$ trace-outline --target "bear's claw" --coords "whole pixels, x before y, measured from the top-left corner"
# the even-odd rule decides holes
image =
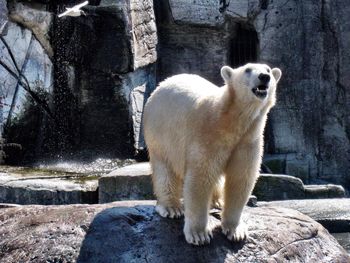
[[[239,242],[246,239],[248,236],[248,228],[246,224],[242,222],[236,227],[226,227],[222,226],[222,230],[223,234],[225,234],[229,240],[236,242]]]
[[[180,207],[166,207],[161,205],[157,205],[155,209],[158,214],[163,217],[168,218],[180,218],[184,213],[182,208]]]
[[[189,244],[197,245],[200,245],[209,244],[212,237],[212,232],[208,230],[203,230],[205,231],[192,231],[189,233],[184,232],[186,240]]]

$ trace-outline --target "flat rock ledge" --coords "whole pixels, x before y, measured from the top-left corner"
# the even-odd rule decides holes
[[[26,205],[28,204],[57,205],[61,204],[98,203],[98,194],[97,190],[98,186],[98,182],[96,178],[88,176],[84,174],[70,173],[58,171],[47,171],[38,169],[24,168],[20,167],[14,168],[6,168],[2,167],[0,173],[0,203],[10,203]]]
[[[333,233],[337,233],[350,232],[350,198],[336,198],[332,199],[325,199],[303,200],[287,200],[281,201],[263,202],[259,202],[256,204],[260,207],[281,207],[293,209],[298,211],[304,214],[309,216],[324,226],[328,230]]]
[[[321,262],[350,262],[350,257],[331,235],[318,223],[307,216],[294,210],[283,208],[266,207],[246,208],[243,216],[250,230],[250,236],[247,241],[239,243],[231,243],[220,232],[218,213],[214,211],[210,217],[211,224],[215,227],[213,240],[210,245],[199,247],[191,246],[186,243],[182,232],[183,224],[183,219],[164,219],[155,214],[154,207],[155,201],[124,201],[97,205],[23,206],[0,208],[0,262],[128,262],[150,262],[154,263],[173,262]]]
[[[152,171],[149,163],[145,162],[130,165],[116,169],[109,173],[99,178],[99,182],[98,197],[99,203],[105,203],[124,200],[147,200],[154,199],[151,177]],[[253,193],[257,198],[258,201],[267,201],[293,199],[309,199],[332,198],[340,198],[345,197],[345,191],[343,187],[339,185],[304,185],[301,179],[293,176],[276,174],[261,174],[254,189]]]

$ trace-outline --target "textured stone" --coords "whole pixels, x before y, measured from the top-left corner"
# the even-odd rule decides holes
[[[281,80],[277,105],[271,113],[270,121],[272,128],[270,136],[270,152],[281,153],[295,153],[304,155],[309,163],[309,177],[311,182],[320,179],[349,186],[348,176],[349,166],[349,135],[346,131],[349,122],[345,112],[349,111],[349,96],[344,92],[349,82],[339,81],[344,78],[343,70],[348,67],[343,58],[349,59],[350,38],[344,39],[350,33],[350,24],[344,13],[350,10],[350,4],[346,1],[294,2],[273,1],[256,16],[254,23],[260,42],[260,60],[282,67],[282,71],[287,73]],[[306,170],[304,164],[299,163],[302,170]],[[289,33],[293,31],[293,38]]]
[[[189,246],[186,242],[182,232],[183,220],[172,220],[161,218],[154,212],[154,201],[130,201],[99,205],[41,206],[28,206],[0,209],[0,218],[2,223],[0,227],[0,262],[25,262],[30,260],[56,262],[185,262],[285,262],[289,261],[302,262],[306,259],[310,262],[348,262],[350,257],[329,233],[319,224],[308,217],[294,210],[279,208],[246,208],[242,217],[247,223],[250,233],[249,239],[245,242],[234,244],[228,241],[219,228],[220,222],[216,217],[210,216],[211,225],[218,227],[214,230],[214,237],[210,245],[202,247]]]
[[[49,30],[52,23],[53,16],[52,13],[32,8],[25,3],[21,3],[11,2],[9,4],[9,16],[10,20],[19,24],[30,30],[35,36],[45,50],[45,52],[49,57],[53,58],[53,51],[49,39]]]
[[[304,199],[305,197],[304,185],[300,179],[292,176],[285,175],[265,174],[261,174],[258,179],[254,189],[253,193],[257,198],[260,201],[283,200],[288,199]]]
[[[345,197],[345,191],[343,187],[339,185],[328,184],[326,185],[306,185],[304,186],[306,198],[308,199],[319,198],[334,198]]]
[[[307,200],[288,200],[284,201],[262,202],[258,202],[258,207],[282,207],[287,208],[294,209],[304,214],[309,216],[320,223],[325,227],[331,232],[350,232],[350,198],[342,198],[340,199],[329,199]]]
[[[285,170],[286,164],[286,154],[281,154],[279,155],[275,154],[271,155],[269,154],[265,154],[263,158],[263,163],[275,174],[286,174]]]
[[[99,179],[99,203],[105,203],[120,200],[145,199],[154,199],[153,190],[151,180],[151,176],[152,172],[149,163],[140,163],[123,167],[115,170]]]
[[[342,247],[350,254],[350,232],[346,232],[348,233],[332,233],[332,236],[334,236]]]
[[[136,69],[156,62],[157,58],[156,46],[158,41],[158,39],[152,0],[145,0],[141,1],[137,0],[131,0],[130,3],[130,10],[131,20],[133,29],[133,40],[132,47],[133,45],[134,65],[134,69]]]
[[[155,75],[156,75],[154,66],[149,66],[124,75],[122,77],[122,86],[125,98],[127,99],[127,104],[129,105],[129,109],[132,116],[133,135],[134,141],[134,146],[136,150],[144,150],[146,147],[143,135],[142,116],[144,105],[151,92],[154,88],[156,84],[156,80]]]
[[[98,15],[94,18],[94,22],[103,23],[103,25],[95,26],[99,31],[104,24],[106,30],[110,32],[108,35],[104,30],[99,33],[102,39],[98,38],[99,43],[105,45],[110,45],[100,47],[99,61],[103,61],[103,55],[109,61],[116,63],[120,63],[120,58],[125,59],[123,67],[111,68],[112,70],[120,73],[124,73],[154,63],[157,59],[156,47],[157,41],[157,33],[153,8],[153,2],[149,0],[145,1],[140,1],[134,0],[129,2],[121,1],[108,1],[102,0],[99,6],[89,10],[93,10],[92,15]],[[122,56],[118,58],[120,46],[121,43],[124,50]],[[99,16],[106,18],[112,19],[111,21],[101,20]],[[114,62],[110,56],[116,56]],[[110,30],[114,31],[112,34]]]
[[[310,161],[308,157],[307,159],[307,156],[300,154],[299,155],[293,154],[287,154],[286,158],[286,162],[285,173],[289,175],[295,176],[301,179],[304,183],[308,183],[310,181],[309,178],[310,165],[309,163]]]
[[[0,0],[0,34],[1,36],[5,28],[8,21],[7,12],[8,12],[7,7],[7,1],[5,0]]]
[[[56,21],[52,30],[55,44],[55,52],[58,59],[56,64],[55,87],[57,91],[55,110],[61,123],[58,127],[63,129],[58,134],[54,149],[71,148],[61,154],[66,156],[72,152],[80,157],[91,158],[98,156],[106,157],[119,157],[132,156],[136,150],[142,150],[144,146],[143,137],[141,133],[142,125],[141,118],[144,102],[151,90],[155,89],[155,67],[153,63],[157,58],[156,50],[157,36],[152,1],[101,1],[100,5],[96,6],[89,5],[84,10],[89,14],[85,17],[71,18],[69,17]]]
[[[159,51],[160,55],[158,61],[158,65],[160,69],[158,77],[159,80],[163,80],[172,75],[184,73],[199,74],[219,85],[223,84],[223,81],[220,75],[220,65],[227,64],[229,59],[227,47],[230,39],[220,30],[208,27],[208,28],[181,26],[176,24],[172,26],[164,25],[159,25],[159,36],[160,40]]]
[[[222,25],[224,21],[223,16],[219,11],[220,6],[219,1],[201,0],[195,1],[177,0],[179,1],[173,0],[169,0],[169,4],[172,17],[175,23],[187,24],[198,25],[206,25],[211,26]]]

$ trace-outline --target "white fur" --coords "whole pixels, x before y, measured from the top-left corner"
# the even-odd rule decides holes
[[[230,240],[239,241],[247,237],[247,228],[240,220],[242,210],[248,199],[258,175],[263,149],[263,132],[268,112],[275,103],[275,95],[276,85],[281,75],[281,71],[276,68],[271,70],[266,64],[248,64],[236,69],[225,66],[220,70],[226,85],[220,88],[206,80],[196,75],[183,74],[174,76],[161,83],[148,100],[144,112],[144,131],[153,170],[152,176],[154,189],[157,199],[157,212],[163,217],[179,217],[182,212],[180,197],[184,196],[185,220],[184,232],[187,242],[197,245],[210,242],[211,230],[208,226],[208,212],[212,201],[216,204],[220,204],[220,192],[224,199],[224,203],[222,215],[222,230]],[[261,72],[271,76],[267,96],[263,99],[259,98],[253,94],[252,88],[260,84],[258,77]],[[218,186],[222,185],[221,176],[225,176],[225,184],[222,191]],[[245,72],[246,68],[251,68],[250,73]]]

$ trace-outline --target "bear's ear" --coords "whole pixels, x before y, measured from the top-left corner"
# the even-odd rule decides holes
[[[272,73],[276,81],[276,83],[279,81],[282,75],[282,73],[280,69],[278,68],[273,68],[272,71]]]
[[[227,82],[231,79],[232,79],[234,72],[232,68],[228,66],[223,66],[221,69],[221,75],[225,81],[226,82]]]

